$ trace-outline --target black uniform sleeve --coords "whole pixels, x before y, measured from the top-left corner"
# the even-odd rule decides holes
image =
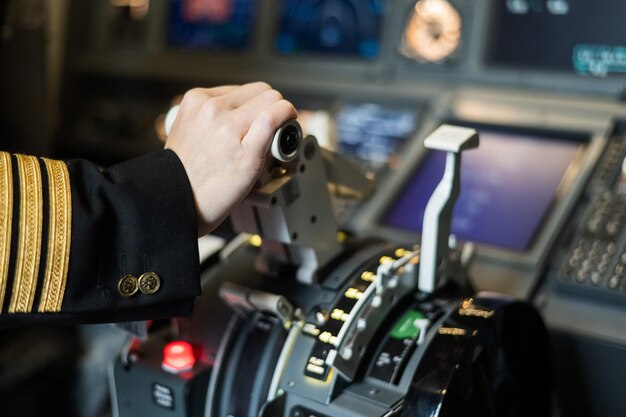
[[[196,296],[200,294],[196,219],[193,195],[182,164],[174,152],[163,150],[117,165],[103,172],[89,162],[78,160],[63,162],[29,156],[0,153],[0,319],[0,323],[59,322],[106,322],[161,318],[189,314]]]

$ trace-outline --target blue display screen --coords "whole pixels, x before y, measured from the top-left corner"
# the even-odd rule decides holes
[[[420,109],[410,108],[412,109],[386,106],[374,103],[359,103],[357,104],[345,104],[337,113],[336,122],[340,148],[342,154],[364,161],[368,161],[375,167],[390,163],[390,159],[399,151],[405,142],[416,130]]]
[[[561,137],[483,129],[479,128],[480,144],[478,149],[464,152],[461,164],[461,192],[453,214],[452,233],[462,240],[522,251],[528,249],[555,200],[558,188],[567,170],[585,145],[581,140],[568,140]],[[417,232],[421,231],[424,211],[429,198],[442,177],[445,163],[445,152],[429,152],[415,171],[384,217],[383,224],[393,227]]]
[[[244,49],[250,44],[255,14],[257,6],[257,0],[172,0],[170,6],[168,36],[169,44],[186,48],[199,49]]]
[[[621,0],[577,1],[569,0],[496,0],[493,5],[492,25],[487,52],[487,61],[496,66],[564,71],[572,71],[589,76],[603,77],[626,74],[626,32],[624,28],[624,18],[626,11],[626,2]]]
[[[376,59],[380,53],[383,18],[387,10],[387,0],[282,0],[279,28],[275,43],[277,51],[282,54],[311,53],[340,55],[370,59]]]

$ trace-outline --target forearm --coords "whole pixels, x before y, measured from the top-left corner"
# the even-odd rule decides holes
[[[1,321],[118,321],[178,315],[189,311],[199,290],[197,243],[197,226],[193,198],[185,172],[178,158],[171,151],[161,151],[113,167],[102,174],[93,164],[78,160],[66,163],[28,157],[3,154],[0,178],[3,182],[0,206],[4,230],[0,224],[0,257]],[[148,288],[140,289],[138,281],[146,272]]]

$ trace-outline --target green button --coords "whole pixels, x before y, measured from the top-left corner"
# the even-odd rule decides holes
[[[390,336],[395,339],[403,339],[408,338],[415,339],[419,336],[421,329],[418,325],[415,324],[416,320],[425,319],[424,313],[417,311],[407,311],[404,315],[396,324],[392,330]]]

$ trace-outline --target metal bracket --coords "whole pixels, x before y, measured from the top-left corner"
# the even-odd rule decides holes
[[[291,303],[283,296],[245,287],[227,281],[222,284],[219,293],[222,299],[237,313],[244,317],[251,313],[258,311],[272,314],[279,318],[285,327],[289,327],[295,316],[295,310]]]
[[[426,138],[424,144],[428,149],[447,151],[445,169],[442,179],[429,199],[426,207],[423,220],[419,277],[419,288],[422,292],[431,293],[435,291],[441,266],[445,267],[449,250],[449,239],[451,226],[452,212],[460,191],[460,168],[462,151],[478,147],[479,143],[478,133],[474,129],[443,124]]]

